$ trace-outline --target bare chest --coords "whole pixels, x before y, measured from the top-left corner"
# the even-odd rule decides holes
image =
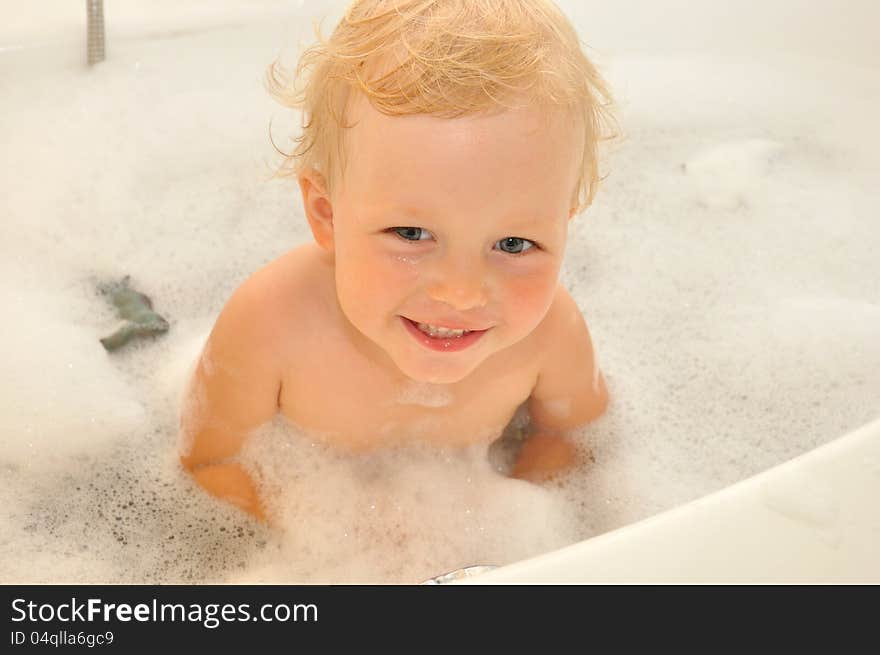
[[[519,405],[527,399],[533,387],[534,375],[524,369],[503,369],[489,361],[464,380],[453,385],[430,384],[390,375],[379,367],[338,346],[334,352],[321,352],[318,348],[298,362],[299,369],[286,376],[280,399],[281,410],[287,419],[318,438],[345,447],[359,450],[418,441],[453,447],[491,441],[500,435]]]

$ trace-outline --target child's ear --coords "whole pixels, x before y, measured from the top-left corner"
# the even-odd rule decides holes
[[[302,171],[298,176],[298,180],[302,195],[304,210],[314,238],[319,246],[331,253],[334,251],[334,240],[333,209],[323,176],[313,170]]]

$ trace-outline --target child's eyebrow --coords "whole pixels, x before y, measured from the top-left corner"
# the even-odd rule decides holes
[[[507,225],[518,227],[534,227],[545,223],[553,219],[552,218],[536,213],[535,214],[523,215],[519,214],[515,216],[508,217],[504,220]]]
[[[384,219],[390,217],[397,219],[401,219],[417,221],[421,221],[430,218],[430,215],[412,205],[398,205],[390,204],[378,206],[374,214],[377,218],[380,217]]]
[[[513,213],[503,216],[501,221],[505,228],[511,230],[526,230],[540,228],[556,220],[542,211],[536,211],[532,213],[525,213],[520,209]],[[391,217],[395,220],[409,221],[414,225],[436,220],[431,213],[411,204],[390,204],[381,208],[378,214],[383,217]]]
[[[399,206],[391,209],[391,215],[398,217],[402,217],[413,220],[417,222],[428,220],[432,217],[430,213],[412,206]]]

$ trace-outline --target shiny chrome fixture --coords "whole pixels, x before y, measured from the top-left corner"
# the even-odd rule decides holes
[[[86,0],[87,8],[87,50],[88,64],[93,65],[105,59],[105,36],[103,10],[103,0]]]

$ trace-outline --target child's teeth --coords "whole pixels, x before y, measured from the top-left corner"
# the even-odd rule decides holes
[[[468,330],[460,329],[451,329],[440,326],[434,326],[423,323],[418,323],[417,326],[419,330],[433,337],[451,338],[460,337],[469,332]]]

